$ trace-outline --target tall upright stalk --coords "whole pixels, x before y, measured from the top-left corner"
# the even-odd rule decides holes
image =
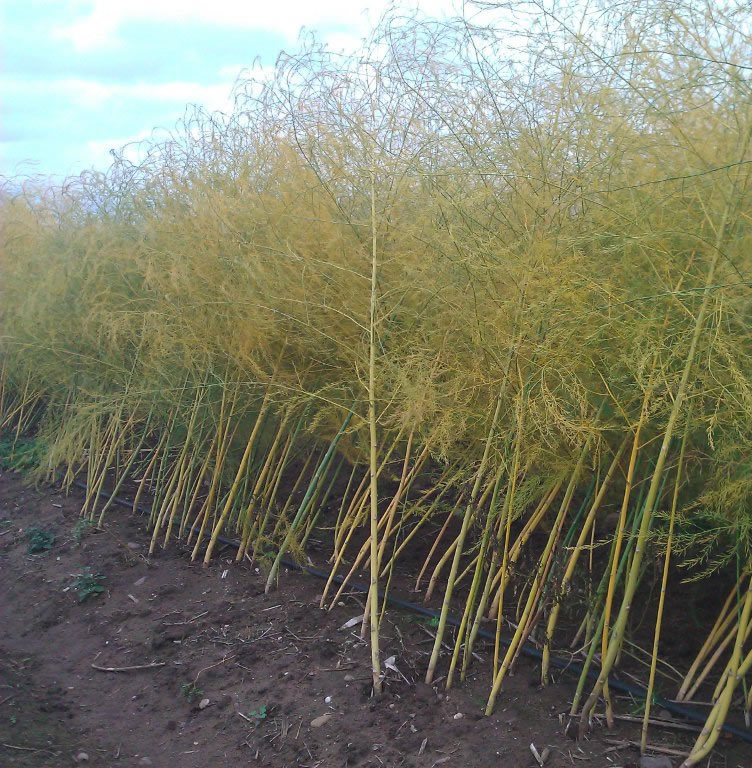
[[[382,690],[381,666],[379,652],[379,614],[378,591],[379,571],[378,548],[378,486],[377,481],[378,459],[377,452],[378,448],[376,402],[376,323],[378,272],[375,179],[376,171],[374,167],[371,171],[371,193],[370,197],[371,209],[371,272],[369,322],[368,410],[368,417],[370,444],[369,456],[370,492],[370,573],[369,593],[370,635],[373,689],[378,696]]]

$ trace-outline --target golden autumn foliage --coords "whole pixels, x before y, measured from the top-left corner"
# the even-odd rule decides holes
[[[225,531],[276,575],[275,552],[304,556],[308,537],[319,524],[331,539],[331,564],[344,575],[371,564],[375,584],[384,581],[415,536],[437,536],[420,578],[443,590],[442,622],[457,595],[464,618],[450,667],[465,674],[481,617],[499,617],[512,581],[524,589],[511,648],[495,656],[489,711],[522,642],[545,627],[545,647],[556,646],[556,618],[577,576],[592,583],[590,602],[580,606],[591,654],[603,651],[602,674],[580,713],[583,731],[624,642],[633,592],[644,577],[647,549],[683,565],[690,579],[721,568],[739,577],[739,589],[718,620],[733,633],[712,713],[686,767],[706,754],[752,661],[748,583],[752,559],[752,196],[752,104],[750,14],[743,6],[640,0],[624,18],[620,7],[479,1],[467,19],[441,23],[389,14],[358,53],[340,57],[313,43],[280,58],[273,78],[240,80],[231,116],[191,111],[169,141],[141,146],[138,165],[121,156],[105,174],[87,173],[56,189],[10,179],[0,200],[0,428],[15,440],[31,432],[46,450],[38,474],[66,485],[82,476],[90,489],[83,513],[100,520],[107,508],[95,492],[129,482],[152,499],[153,548],[178,535],[209,561],[216,537]],[[593,541],[604,554],[596,574],[580,556]],[[534,572],[521,582],[513,566],[523,551]],[[440,660],[441,622],[428,678]]]

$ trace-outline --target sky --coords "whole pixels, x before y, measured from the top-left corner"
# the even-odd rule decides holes
[[[151,136],[154,129],[171,128],[184,113],[188,104],[199,104],[210,110],[230,111],[232,86],[240,72],[254,66],[271,70],[280,51],[294,51],[302,30],[312,31],[333,50],[353,50],[385,9],[389,0],[0,0],[0,177],[41,175],[58,181],[87,169],[106,170],[111,160],[110,150]],[[451,15],[455,0],[404,0],[406,7],[417,7],[428,16]]]

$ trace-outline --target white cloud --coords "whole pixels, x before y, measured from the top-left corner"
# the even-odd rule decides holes
[[[28,161],[38,163],[41,172],[63,175],[83,166],[106,168],[110,163],[109,150],[150,138],[153,126],[172,126],[183,116],[187,103],[200,105],[209,111],[230,112],[233,107],[232,88],[241,73],[261,80],[273,73],[273,66],[244,69],[228,65],[239,55],[214,56],[224,29],[254,32],[248,35],[258,47],[260,35],[268,34],[271,50],[281,44],[293,50],[302,27],[312,31],[334,51],[350,53],[357,49],[385,10],[392,5],[391,0],[211,0],[65,0],[18,0],[33,5],[46,34],[38,38],[40,47],[50,40],[47,35],[70,41],[82,61],[110,60],[115,64],[100,79],[93,68],[66,68],[64,58],[57,76],[40,77],[14,69],[0,76],[3,107],[0,122],[0,164],[8,170]],[[127,67],[130,55],[138,62],[133,40],[126,37],[126,24],[150,25],[191,24],[193,31],[207,27],[207,43],[212,51],[199,57],[191,46],[180,51],[192,65],[182,70],[180,56],[159,71],[169,72],[170,82],[155,81],[157,71],[147,76],[132,70],[124,83],[111,76]],[[426,16],[452,16],[463,0],[394,0],[394,5],[407,12],[418,7]],[[91,72],[91,76],[63,76],[66,72]],[[80,55],[89,52],[99,54],[99,58]]]
[[[158,83],[105,83],[92,80],[73,79],[69,78],[50,81],[30,81],[22,78],[0,77],[0,84],[5,94],[32,94],[36,91],[41,96],[52,93],[67,100],[70,104],[88,111],[94,111],[124,105],[148,102],[173,105],[181,110],[188,104],[200,104],[210,111],[230,112],[233,106],[231,81],[210,85],[186,81],[178,81]]]
[[[131,136],[87,141],[83,144],[82,163],[84,167],[107,168],[112,159],[111,150],[122,152],[125,157],[133,163],[137,163],[143,159],[145,154],[142,142],[153,138],[153,131],[143,131]]]
[[[143,147],[138,143],[155,137],[155,132],[167,136],[167,131],[184,115],[187,104],[197,104],[210,111],[231,112],[233,106],[231,81],[215,85],[185,82],[111,84],[87,80],[63,79],[52,81],[34,81],[0,76],[0,88],[7,98],[16,100],[22,95],[37,113],[43,104],[49,104],[48,113],[58,127],[45,129],[41,135],[24,131],[22,123],[13,126],[13,132],[22,138],[14,142],[2,141],[11,131],[0,123],[0,164],[2,173],[16,173],[19,163],[26,164],[54,151],[60,152],[53,164],[48,157],[41,170],[66,175],[82,168],[107,168],[111,163],[110,149],[118,150],[130,144],[125,156],[135,163],[141,159]],[[132,129],[134,117],[144,128],[131,134],[116,132],[119,119],[112,115],[131,115],[126,131]],[[60,132],[60,124],[68,125],[68,130]]]
[[[70,40],[78,51],[104,48],[118,44],[117,34],[119,26],[127,21],[191,22],[266,30],[283,36],[289,41],[295,40],[301,28],[318,28],[334,25],[350,28],[355,36],[366,31],[389,5],[388,0],[319,0],[275,0],[215,0],[209,4],[204,0],[93,0],[90,12],[64,28],[57,30],[58,35]],[[428,15],[452,14],[455,4],[454,0],[407,0],[403,5],[407,8],[418,7]]]

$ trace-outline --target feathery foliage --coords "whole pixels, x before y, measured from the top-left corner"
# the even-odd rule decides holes
[[[606,678],[618,660],[648,550],[669,555],[695,580],[721,569],[739,579],[694,671],[719,643],[727,642],[716,705],[685,767],[711,750],[736,689],[751,667],[749,573],[752,566],[752,312],[750,15],[746,6],[640,0],[629,7],[534,0],[517,4],[482,0],[464,18],[443,23],[389,13],[357,54],[340,56],[310,40],[279,59],[273,78],[240,80],[230,116],[191,110],[168,141],[146,143],[136,165],[123,153],[105,174],[87,173],[54,190],[30,182],[0,195],[0,428],[10,449],[31,432],[44,449],[36,473],[67,486],[81,476],[90,488],[82,515],[101,522],[109,508],[98,492],[132,482],[136,505],[147,493],[152,503],[153,549],[179,536],[208,562],[218,535],[226,531],[242,540],[240,554],[268,565],[274,586],[276,549],[303,558],[313,529],[330,532],[332,573],[371,567],[372,588],[389,584],[395,561],[431,530],[436,540],[417,580],[445,593],[428,680],[439,662],[447,612],[458,599],[463,617],[447,679],[462,653],[464,678],[482,618],[500,622],[514,589],[521,590],[515,637],[502,659],[497,639],[489,711],[522,644],[544,628],[545,651],[556,644],[559,607],[589,578],[592,599],[579,607],[591,654],[602,648],[602,671],[581,712],[581,731],[602,693],[612,716]],[[379,607],[375,600],[368,621],[377,650]],[[321,605],[333,598],[330,579]]]

